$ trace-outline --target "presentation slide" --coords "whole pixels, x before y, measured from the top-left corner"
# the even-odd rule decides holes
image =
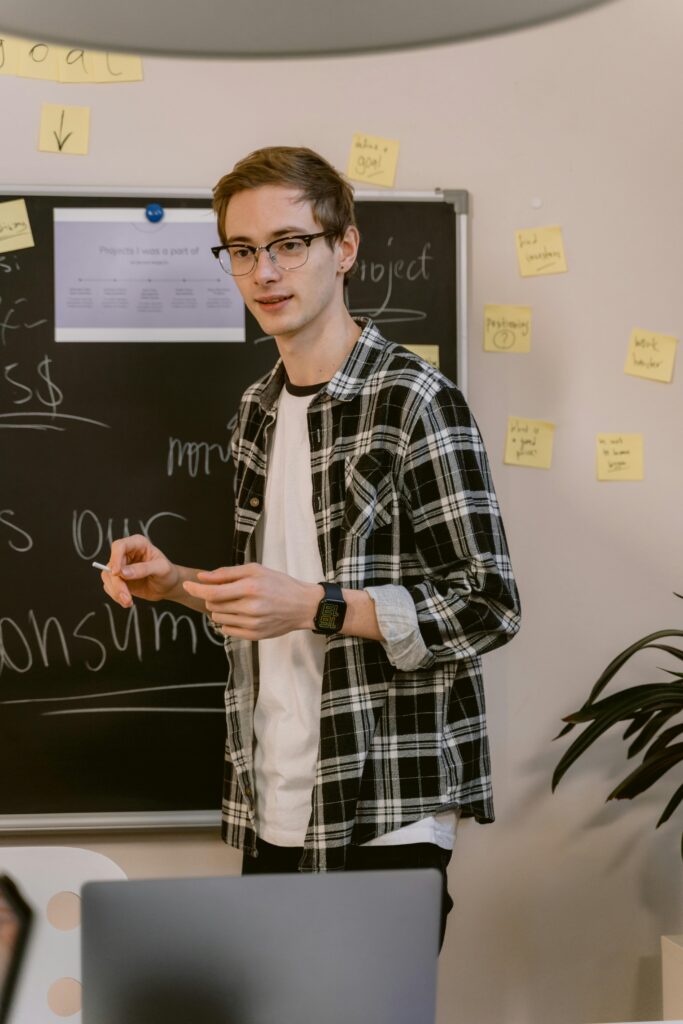
[[[170,208],[156,224],[147,219],[144,208],[91,208],[58,208],[54,209],[55,341],[60,342],[239,342],[245,341],[245,310],[234,280],[222,270],[209,248],[220,243],[212,209]]]

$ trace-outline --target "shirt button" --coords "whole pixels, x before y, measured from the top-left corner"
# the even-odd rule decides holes
[[[261,503],[261,498],[254,496],[249,499],[249,504],[252,509],[256,509],[260,507]]]

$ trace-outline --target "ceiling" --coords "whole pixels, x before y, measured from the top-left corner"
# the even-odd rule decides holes
[[[0,30],[10,35],[112,51],[189,56],[247,58],[266,57],[317,56],[387,50],[436,44],[516,29],[579,12],[611,0],[425,0],[277,0],[153,0],[0,0]]]

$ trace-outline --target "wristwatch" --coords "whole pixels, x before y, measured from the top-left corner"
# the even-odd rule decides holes
[[[346,613],[347,605],[343,597],[341,587],[336,583],[321,581],[319,585],[323,587],[325,593],[319,604],[314,620],[313,634],[331,635],[337,633],[341,630]]]

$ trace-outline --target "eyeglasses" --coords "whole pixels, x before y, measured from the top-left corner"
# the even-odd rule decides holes
[[[259,252],[265,251],[274,265],[284,270],[293,270],[302,266],[307,262],[309,250],[312,241],[318,238],[334,236],[336,232],[330,230],[311,234],[282,237],[274,240],[266,245],[254,246],[239,242],[221,246],[211,247],[211,251],[225,272],[233,276],[242,276],[251,273],[257,264]]]

